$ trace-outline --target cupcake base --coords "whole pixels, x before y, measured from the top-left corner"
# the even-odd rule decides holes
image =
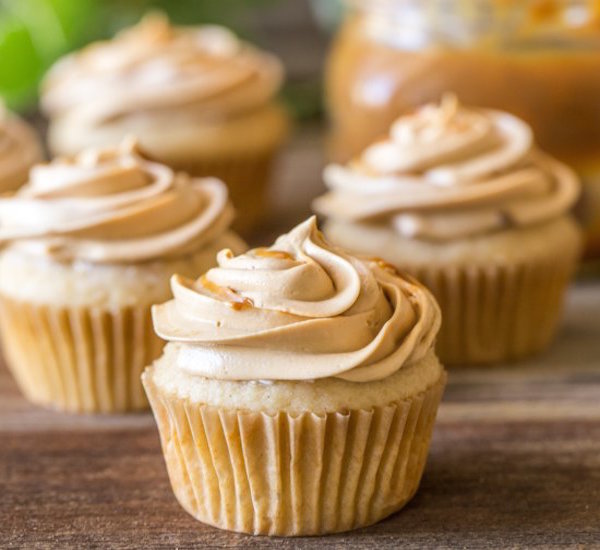
[[[292,414],[281,411],[272,413],[207,406],[156,385],[151,367],[144,374],[142,379],[157,421],[168,473],[175,496],[186,511],[202,522],[224,529],[253,534],[288,536],[315,535],[345,531],[373,524],[403,507],[416,492],[424,469],[436,413],[444,388],[446,375],[442,370],[437,382],[414,396],[392,403],[367,409],[343,410],[319,414],[308,412]]]
[[[561,263],[548,257],[547,261],[534,260],[513,265],[467,266],[440,269],[423,267],[406,270],[431,290],[438,302],[443,313],[443,327],[438,336],[436,351],[446,364],[481,364],[520,359],[539,352],[548,347],[556,332],[562,307],[564,293],[574,271],[575,257]]]
[[[147,409],[148,403],[139,379],[144,367],[161,353],[163,343],[153,332],[149,307],[128,307],[112,310],[90,307],[60,307],[15,300],[0,294],[0,330],[3,351],[9,368],[24,395],[35,404],[71,412],[121,412]]]

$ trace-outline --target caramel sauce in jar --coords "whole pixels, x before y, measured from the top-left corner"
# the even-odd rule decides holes
[[[596,0],[480,0],[473,2],[462,0],[419,2],[412,0],[356,0],[349,3],[347,16],[333,43],[326,70],[326,100],[330,121],[328,148],[331,161],[346,162],[387,133],[390,125],[396,118],[427,102],[439,100],[444,92],[454,92],[465,105],[505,110],[525,120],[532,126],[536,140],[541,148],[576,169],[584,183],[584,193],[577,212],[588,236],[588,254],[600,254],[600,2]]]

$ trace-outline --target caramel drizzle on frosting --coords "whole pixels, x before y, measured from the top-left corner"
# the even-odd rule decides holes
[[[252,300],[239,294],[237,291],[229,287],[223,287],[211,281],[204,275],[200,278],[199,282],[202,287],[211,294],[226,301],[229,307],[235,311],[239,311],[253,308],[254,304]]]
[[[279,250],[275,250],[264,247],[260,247],[255,249],[254,250],[254,255],[258,257],[273,258],[277,259],[290,260],[294,260],[293,256],[287,252]]]
[[[379,267],[395,275],[400,275],[398,269],[392,264],[386,261],[379,257],[373,257],[368,260],[374,263]]]

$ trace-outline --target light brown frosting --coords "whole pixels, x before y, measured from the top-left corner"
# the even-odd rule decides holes
[[[225,249],[217,255],[218,265],[196,281],[174,276],[171,283],[174,299],[153,309],[154,326],[158,336],[178,345],[177,366],[189,373],[209,378],[243,380],[306,380],[333,377],[359,382],[382,379],[423,357],[431,349],[440,324],[440,314],[437,304],[426,289],[412,280],[399,275],[393,268],[380,260],[364,261],[348,255],[325,241],[317,227],[314,216],[279,238],[272,247],[255,249],[237,257]]]
[[[82,260],[101,263],[136,262],[179,255],[194,251],[217,238],[227,230],[233,218],[233,209],[228,200],[227,188],[221,181],[213,178],[193,179],[184,174],[176,174],[167,166],[147,161],[137,154],[133,140],[126,140],[117,148],[87,150],[72,158],[59,158],[48,164],[35,166],[31,171],[29,182],[13,195],[0,199],[0,244],[22,248],[32,253],[45,255],[62,260]]]
[[[530,225],[552,219],[565,213],[571,208],[579,194],[579,184],[574,172],[566,166],[535,149],[531,130],[525,122],[507,113],[489,110],[468,109],[459,105],[455,96],[444,96],[440,105],[430,104],[395,121],[386,139],[367,148],[360,157],[345,166],[333,165],[326,167],[324,179],[330,191],[315,201],[314,208],[318,212],[332,218],[349,221],[390,223],[402,236],[439,240],[449,240],[499,230],[506,227]]]
[[[15,188],[26,181],[29,168],[35,163],[41,160],[43,156],[39,142],[25,123],[13,114],[8,112],[0,99],[0,192]]]
[[[280,88],[283,73],[281,64],[275,57],[238,40],[230,31],[220,26],[172,27],[166,18],[158,14],[148,15],[137,25],[118,34],[113,40],[95,43],[62,59],[49,71],[42,88],[42,108],[50,116],[71,116],[93,125],[118,117],[142,112],[183,110],[191,116],[224,117],[258,107],[268,102]]]

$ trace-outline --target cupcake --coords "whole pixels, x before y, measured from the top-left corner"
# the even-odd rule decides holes
[[[0,199],[0,334],[6,361],[24,395],[35,404],[76,412],[116,412],[147,408],[147,402],[139,378],[144,367],[161,353],[162,343],[152,332],[150,305],[168,299],[170,276],[176,272],[190,275],[213,266],[216,251],[226,246],[238,251],[245,249],[242,240],[228,229],[233,216],[225,184],[213,178],[195,179],[139,157],[133,144],[127,142],[115,149],[87,150],[72,158],[61,159],[32,168],[29,181],[17,192]]]
[[[546,348],[557,328],[564,291],[572,275],[581,251],[580,230],[568,213],[579,195],[579,184],[572,170],[536,149],[530,128],[522,120],[503,112],[462,107],[453,96],[446,96],[439,105],[430,104],[395,121],[387,138],[371,146],[347,165],[329,165],[323,175],[329,191],[314,202],[314,210],[327,218],[323,231],[332,242],[358,253],[379,256],[425,283],[439,301],[444,321],[438,340],[438,354],[444,363],[487,363],[521,358]]]
[[[37,162],[41,161],[43,157],[41,146],[33,130],[22,120],[14,114],[8,112],[0,99],[0,193],[15,189],[26,181],[29,169]]]
[[[214,176],[223,179],[230,187],[232,200],[239,213],[238,226],[247,230],[258,220],[264,209],[266,185],[273,160],[287,133],[288,119],[283,109],[274,99],[282,84],[283,72],[281,63],[273,56],[241,41],[227,29],[218,26],[174,27],[162,15],[150,14],[136,26],[119,33],[112,41],[95,43],[60,60],[49,72],[42,85],[42,110],[50,117],[49,146],[55,154],[74,154],[84,147],[114,144],[130,133],[139,136],[141,148],[149,158],[196,176]]]
[[[291,536],[323,534],[344,531],[372,524],[397,511],[415,494],[424,468],[435,416],[445,383],[445,372],[432,349],[441,318],[436,302],[424,287],[380,260],[362,261],[325,242],[313,217],[279,238],[271,248],[258,248],[238,256],[226,248],[217,255],[218,265],[195,281],[176,275],[171,281],[174,299],[152,309],[155,332],[168,342],[162,356],[144,372],[142,380],[156,418],[172,488],[182,507],[198,520],[225,529],[246,533]]]

